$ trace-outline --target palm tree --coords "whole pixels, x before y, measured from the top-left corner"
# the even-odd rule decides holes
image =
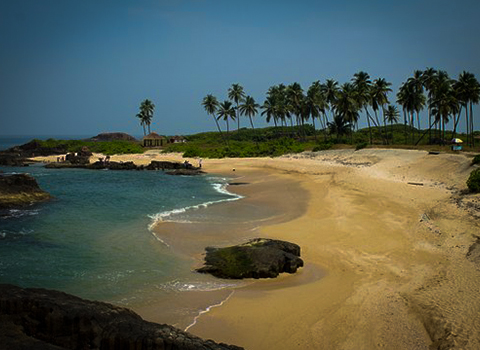
[[[463,71],[459,77],[458,84],[461,86],[460,99],[464,106],[466,111],[466,121],[467,143],[470,145],[474,146],[474,140],[473,133],[474,129],[473,114],[473,104],[478,104],[480,99],[480,84],[472,73],[467,72]]]
[[[336,134],[337,143],[341,135],[342,136],[348,134],[352,134],[352,124],[346,121],[341,115],[337,114],[336,113],[331,123],[330,121],[328,124],[328,130],[330,134]]]
[[[236,103],[235,118],[237,119],[238,125],[237,131],[241,130],[240,129],[240,119],[238,114],[237,116],[238,107],[240,102],[242,102],[245,97],[245,94],[243,88],[240,84],[236,83],[237,84],[232,84],[231,88],[228,91],[228,98],[234,102]]]
[[[232,104],[230,101],[225,101],[219,105],[217,112],[217,120],[222,119],[226,122],[227,130],[227,136],[229,132],[229,119],[235,120],[235,118],[236,114]]]
[[[376,123],[371,117],[368,111],[368,107],[371,102],[371,88],[372,84],[368,73],[361,71],[354,74],[354,78],[352,78],[353,85],[356,91],[357,104],[359,105],[359,109],[363,108],[366,114],[369,131],[370,139],[370,144],[373,144],[373,139],[371,125],[370,123],[371,119],[374,124]]]
[[[321,89],[321,85],[319,81],[315,81],[317,82],[313,82],[308,91],[305,100],[305,111],[308,115],[312,117],[312,121],[314,129],[314,136],[316,141],[315,118],[319,118],[321,112],[324,116],[325,114],[326,103],[323,95]],[[327,127],[324,125],[324,129]]]
[[[213,118],[216,124],[218,130],[222,137],[223,139],[223,135],[217,120],[215,117],[216,112],[219,105],[218,101],[216,97],[210,94],[209,94],[203,99],[202,104],[207,113],[207,114],[212,115]]]
[[[142,112],[140,112],[135,116],[138,118],[139,118],[141,126],[143,127],[144,135],[145,137],[146,135],[145,122],[145,118]]]
[[[250,96],[246,96],[245,100],[244,100],[243,104],[239,105],[239,110],[241,115],[245,115],[249,117],[250,123],[255,134],[255,130],[253,122],[252,117],[256,115],[258,112],[257,108],[259,108],[259,105],[255,102],[254,98]]]
[[[262,116],[266,114],[266,122],[269,123],[273,119],[276,128],[277,126],[277,108],[276,104],[275,97],[271,95],[268,95],[265,100],[263,105],[260,108],[263,110],[261,114]]]
[[[353,127],[358,121],[359,117],[359,113],[361,106],[358,101],[357,93],[357,89],[350,83],[344,83],[339,92],[333,109],[335,113],[335,118],[339,117],[343,119],[345,124],[346,123],[352,127],[350,128],[352,141],[353,141],[353,135],[352,131]],[[335,123],[339,122],[337,120]]]
[[[375,114],[375,117],[378,121],[377,112],[379,108],[381,108],[384,122],[385,135],[386,134],[385,111],[385,105],[389,103],[387,94],[392,91],[390,87],[391,83],[387,82],[383,77],[378,79],[374,80],[371,90],[371,104]],[[385,136],[385,141],[387,144],[387,139]]]
[[[339,91],[339,89],[338,82],[332,79],[327,79],[325,83],[321,85],[321,88],[324,99],[327,105],[326,107],[332,112],[332,119],[333,117],[333,109],[336,102]],[[326,112],[324,115],[324,124],[328,126],[328,118]]]
[[[301,85],[295,82],[291,84],[286,88],[287,104],[289,112],[293,113],[296,117],[297,125],[299,125],[299,119],[301,115],[301,110],[303,99],[304,99],[303,90],[301,87]],[[293,120],[291,120],[292,128],[293,131]]]
[[[388,105],[386,110],[385,111],[385,115],[384,117],[385,121],[390,123],[391,127],[392,141],[392,145],[393,143],[393,122],[398,123],[399,119],[399,112],[396,106],[392,105]]]
[[[436,78],[438,72],[433,68],[428,68],[423,72],[422,77],[422,82],[424,87],[428,92],[428,123],[429,127],[432,123],[431,116],[431,107],[430,103],[432,95],[433,88],[434,82]],[[429,139],[431,142],[431,128],[429,128]]]
[[[146,99],[141,103],[140,108],[140,114],[143,120],[143,125],[147,125],[149,134],[151,132],[150,129],[151,120],[152,120],[155,107],[155,105],[150,100]]]

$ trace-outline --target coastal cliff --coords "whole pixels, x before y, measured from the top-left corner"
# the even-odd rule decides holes
[[[145,321],[133,311],[106,303],[86,300],[61,292],[43,289],[26,289],[11,285],[0,285],[0,343],[3,349],[43,349],[47,350],[60,349],[181,349],[189,350],[200,349],[227,349],[238,350],[242,348],[199,338],[168,325],[162,325]]]

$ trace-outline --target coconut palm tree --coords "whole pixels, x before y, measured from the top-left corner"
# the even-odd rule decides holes
[[[390,123],[391,127],[392,141],[392,145],[394,141],[393,138],[393,122],[398,123],[399,119],[399,112],[396,106],[392,105],[388,105],[385,111],[385,115],[384,117],[385,121]]]
[[[305,106],[304,106],[306,114],[312,117],[312,121],[314,129],[314,135],[316,141],[316,137],[315,118],[319,118],[321,114],[325,115],[326,102],[322,93],[320,81],[314,81],[308,90],[305,100]],[[327,125],[324,125],[324,130]]]
[[[142,112],[138,112],[140,113],[136,114],[136,117],[139,118],[141,126],[143,127],[144,135],[145,136],[146,136],[145,119],[145,117]]]
[[[346,121],[341,115],[335,113],[334,117],[331,122],[328,123],[328,130],[330,134],[336,134],[337,143],[341,135],[342,136],[348,134],[352,134],[352,124]]]
[[[226,123],[227,131],[227,136],[229,132],[229,119],[235,120],[235,116],[236,116],[235,110],[231,102],[229,101],[225,101],[222,103],[220,103],[217,112],[217,120],[223,119]]]
[[[210,94],[209,94],[203,99],[202,104],[207,113],[208,114],[212,116],[216,124],[217,128],[219,132],[223,139],[223,135],[217,120],[215,117],[216,112],[219,105],[218,101],[216,97]]]
[[[433,88],[434,82],[436,78],[438,72],[433,68],[428,68],[423,72],[422,77],[422,82],[424,87],[428,92],[427,98],[428,108],[428,123],[429,127],[432,124],[431,107],[430,103],[432,95]],[[431,142],[431,128],[429,128],[429,139]]]
[[[236,103],[235,116],[237,120],[238,126],[237,131],[241,130],[240,129],[240,119],[238,113],[238,107],[240,102],[242,102],[245,97],[245,93],[243,88],[240,84],[236,83],[237,84],[232,84],[231,88],[228,91],[228,98],[232,101]]]
[[[300,120],[302,109],[302,103],[304,98],[303,91],[299,83],[296,82],[291,84],[286,88],[287,106],[288,110],[296,116],[296,121],[298,126],[300,124]],[[291,125],[293,131],[293,119],[291,119]]]
[[[148,100],[150,99],[146,99],[141,103],[140,108],[140,113],[142,117],[144,125],[148,126],[148,133],[151,133],[150,129],[151,121],[153,117],[155,106],[152,101]]]
[[[250,96],[246,96],[246,97],[243,103],[239,105],[239,110],[241,115],[245,115],[249,117],[250,123],[255,134],[255,130],[253,122],[252,117],[256,115],[258,112],[259,105],[255,102],[254,98]]]
[[[370,138],[370,144],[374,143],[373,142],[373,138],[370,120],[375,124],[375,121],[371,117],[369,113],[368,108],[371,102],[371,89],[372,83],[369,74],[365,72],[361,71],[354,74],[354,77],[352,79],[354,89],[355,87],[356,93],[357,103],[360,107],[360,109],[364,109],[366,115]]]
[[[339,91],[335,104],[333,108],[335,114],[335,118],[339,117],[343,118],[344,122],[351,126],[350,131],[352,130],[354,125],[358,122],[359,116],[359,112],[361,108],[357,94],[357,90],[352,83],[344,83]],[[353,133],[351,131],[351,137],[353,142]],[[335,123],[339,122],[337,120]]]
[[[478,104],[480,99],[480,85],[476,78],[475,78],[474,74],[464,71],[459,75],[458,85],[461,86],[460,97],[461,102],[464,106],[466,111],[466,121],[467,143],[470,145],[474,146],[474,142],[473,133],[474,129],[473,114],[473,104]]]
[[[385,134],[387,133],[386,129],[385,116],[385,105],[389,103],[388,98],[388,93],[392,91],[390,87],[391,83],[387,82],[383,77],[378,79],[374,80],[371,90],[371,104],[375,114],[375,119],[377,119],[378,121],[377,112],[381,107],[383,117]],[[387,139],[385,136],[385,141],[387,144]]]

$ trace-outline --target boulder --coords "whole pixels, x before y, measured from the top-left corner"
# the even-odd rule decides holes
[[[43,289],[26,289],[11,285],[0,284],[0,348],[9,350],[24,349],[170,349],[183,349],[187,350],[202,349],[243,349],[239,347],[215,342],[211,340],[205,340],[168,325],[163,325],[145,321],[133,311],[106,303],[86,300],[61,292]]]
[[[27,160],[18,153],[6,152],[0,152],[0,165],[3,166],[28,166]]]
[[[35,202],[47,200],[52,197],[40,188],[34,177],[27,174],[12,174],[10,175],[0,174],[0,208],[3,209],[19,207],[25,206]]]
[[[291,273],[295,273],[299,267],[303,266],[303,261],[300,257],[300,247],[295,244],[279,240],[256,238],[244,244],[222,248],[218,248],[206,247],[205,266],[196,270],[201,273],[209,273],[220,278],[236,279],[251,278],[273,278],[284,272]]]

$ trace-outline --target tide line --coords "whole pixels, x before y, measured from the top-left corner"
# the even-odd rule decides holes
[[[233,289],[232,292],[222,301],[220,303],[209,306],[204,310],[200,311],[198,315],[194,318],[193,322],[188,326],[186,327],[184,331],[186,332],[197,323],[197,321],[200,317],[202,315],[209,312],[212,308],[218,307],[221,306],[230,299],[230,298],[234,293]]]

